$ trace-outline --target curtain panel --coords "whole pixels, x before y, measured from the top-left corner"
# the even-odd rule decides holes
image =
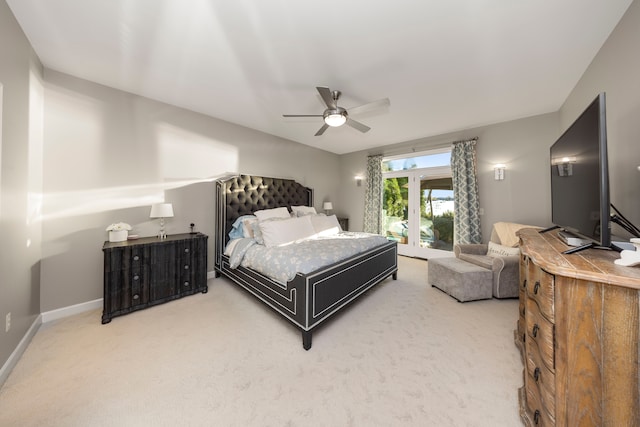
[[[383,155],[368,156],[367,163],[367,173],[365,199],[363,232],[382,234],[382,204],[383,192],[382,165]]]
[[[479,202],[477,172],[477,163],[476,148],[477,138],[469,140],[454,142],[452,146],[451,159],[451,166],[454,195],[454,244],[467,244],[482,243],[481,226],[479,211]]]

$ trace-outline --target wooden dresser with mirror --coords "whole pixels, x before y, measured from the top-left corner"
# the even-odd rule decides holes
[[[522,354],[524,369],[524,385],[519,391],[520,412],[523,423],[529,426],[607,426],[624,427],[640,426],[640,371],[638,366],[640,357],[640,268],[617,266],[613,261],[621,256],[616,251],[589,249],[571,254],[562,254],[568,248],[557,236],[557,230],[541,233],[534,229],[523,229],[518,232],[521,247],[519,309],[515,341]]]

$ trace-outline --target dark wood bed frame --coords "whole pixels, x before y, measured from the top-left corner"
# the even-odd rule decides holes
[[[299,274],[285,285],[278,283],[259,273],[241,266],[236,269],[230,269],[229,258],[222,253],[229,239],[228,234],[235,220],[241,216],[251,214],[257,210],[305,205],[313,207],[313,190],[291,180],[244,175],[240,175],[223,181],[216,181],[216,205],[215,270],[217,276],[224,275],[246,290],[301,329],[304,350],[310,350],[312,343],[312,332],[314,328],[351,303],[368,290],[391,276],[397,280],[397,243],[392,241],[342,261],[307,274]]]

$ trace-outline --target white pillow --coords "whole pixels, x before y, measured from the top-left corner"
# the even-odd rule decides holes
[[[494,257],[515,256],[519,256],[520,252],[519,247],[511,247],[502,245],[489,241],[488,244],[488,248],[487,255]]]
[[[317,213],[314,207],[304,206],[291,206],[292,211],[295,216],[302,216],[306,215],[315,214]]]
[[[265,220],[261,221],[256,220],[251,223],[251,229],[252,237],[256,242],[257,244],[265,246],[265,244],[260,226],[260,224],[263,224],[267,222],[277,221],[281,221],[286,220],[292,218],[290,217],[283,218],[279,217],[273,217]]]
[[[309,216],[285,219],[279,221],[273,221],[259,222],[259,226],[261,231],[265,246],[270,247],[282,245],[313,236],[315,232]]]
[[[334,235],[338,234],[341,230],[340,226],[337,219],[336,215],[332,215],[328,216],[324,215],[310,215],[311,222],[317,235],[322,236],[327,236]]]
[[[287,208],[285,207],[261,210],[254,212],[254,215],[261,221],[271,218],[290,218],[291,216]]]

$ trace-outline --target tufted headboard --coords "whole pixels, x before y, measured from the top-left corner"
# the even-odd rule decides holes
[[[218,269],[221,256],[228,239],[228,234],[235,220],[241,216],[251,214],[258,210],[280,207],[287,207],[291,211],[290,206],[313,206],[313,190],[298,183],[293,180],[247,175],[241,175],[216,182],[216,252],[215,257],[216,269]]]

